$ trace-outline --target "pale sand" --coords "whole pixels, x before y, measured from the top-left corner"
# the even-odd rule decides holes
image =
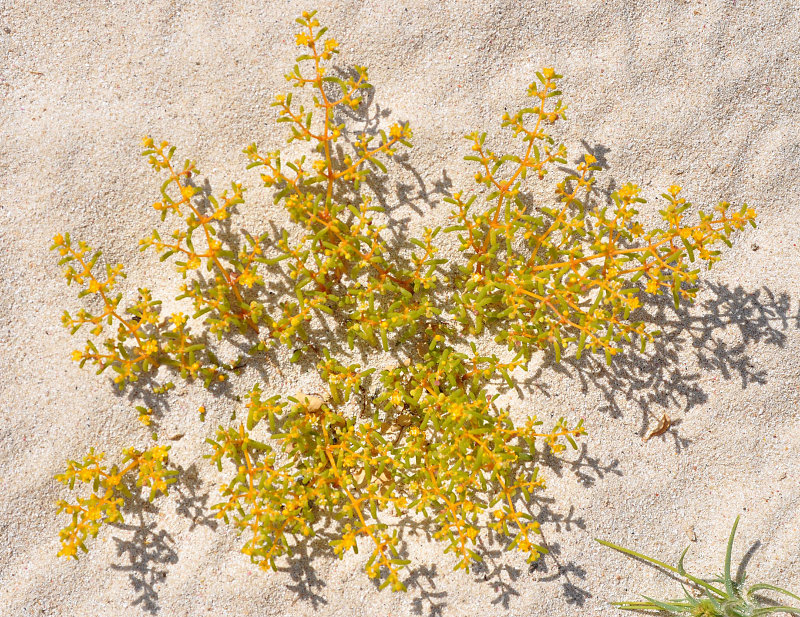
[[[257,188],[257,174],[245,171],[241,148],[255,139],[266,150],[283,144],[284,131],[272,122],[271,96],[285,88],[283,73],[294,62],[293,18],[309,5],[292,2],[125,2],[3,1],[0,9],[0,396],[0,613],[4,615],[126,616],[131,615],[615,615],[607,603],[643,592],[665,596],[681,593],[675,582],[593,543],[596,535],[673,560],[696,533],[688,563],[700,573],[718,572],[729,525],[742,514],[737,557],[753,547],[752,578],[800,588],[800,412],[800,366],[796,350],[800,341],[800,164],[800,4],[775,1],[680,2],[358,1],[322,2],[319,15],[343,46],[337,65],[367,64],[375,91],[372,109],[412,123],[415,146],[406,168],[392,166],[386,199],[411,230],[447,218],[442,192],[470,187],[473,168],[463,161],[465,133],[478,128],[498,134],[501,113],[525,105],[524,91],[536,68],[550,64],[564,74],[563,91],[571,112],[563,134],[573,162],[582,153],[581,138],[607,168],[600,186],[637,181],[649,200],[677,181],[692,201],[709,206],[721,198],[758,208],[759,226],[736,237],[734,247],[704,280],[696,306],[677,313],[666,307],[658,317],[665,332],[660,353],[626,354],[608,371],[591,362],[544,365],[516,409],[536,412],[544,419],[585,417],[590,433],[583,453],[544,471],[550,482],[539,508],[546,541],[553,551],[536,569],[487,542],[486,563],[469,574],[452,571],[453,559],[423,536],[405,535],[412,564],[408,594],[379,592],[362,571],[368,550],[339,562],[322,546],[307,549],[317,556],[276,573],[262,572],[239,553],[235,533],[207,518],[219,478],[206,469],[203,439],[237,407],[193,387],[180,387],[161,401],[162,434],[187,433],[173,448],[173,461],[200,474],[151,512],[129,514],[126,527],[106,530],[78,564],[55,559],[60,525],[52,504],[67,492],[52,480],[65,461],[96,445],[112,454],[126,444],[148,444],[148,434],[134,419],[135,398],[117,395],[107,380],[70,362],[69,353],[83,343],[60,326],[60,313],[80,306],[48,250],[53,234],[69,230],[127,265],[126,292],[147,284],[159,297],[173,297],[180,277],[135,247],[156,223],[157,181],[138,154],[142,134],[173,140],[219,191],[232,178]],[[286,222],[264,189],[253,188],[237,224],[252,230]],[[662,437],[641,441],[663,412],[681,422]],[[288,395],[311,382],[289,370]],[[210,410],[205,425],[195,420],[201,402]],[[642,209],[650,221],[659,204],[651,200]],[[237,386],[243,392],[257,377],[250,373]]]

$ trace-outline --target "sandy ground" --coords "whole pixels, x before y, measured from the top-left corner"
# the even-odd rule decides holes
[[[81,456],[92,444],[111,452],[149,439],[131,408],[141,401],[69,361],[70,350],[83,345],[60,326],[60,312],[80,306],[48,250],[53,234],[69,230],[127,265],[126,291],[148,284],[160,297],[174,297],[179,278],[135,246],[158,222],[150,205],[159,185],[138,154],[143,133],[172,140],[217,188],[236,178],[257,188],[257,175],[245,171],[241,148],[252,141],[271,149],[283,143],[268,102],[284,87],[283,72],[294,62],[293,17],[309,6],[292,1],[0,1],[0,536],[0,615],[142,616],[147,615],[615,615],[608,602],[642,593],[669,595],[680,591],[674,582],[594,544],[598,536],[672,559],[691,542],[689,564],[702,574],[719,570],[729,525],[742,514],[737,556],[750,549],[753,578],[800,588],[800,365],[796,351],[800,342],[800,102],[800,4],[776,1],[681,2],[476,0],[439,2],[364,0],[319,3],[321,18],[343,46],[338,65],[367,64],[375,89],[369,118],[354,118],[354,128],[409,119],[415,132],[415,148],[404,167],[394,167],[385,197],[398,220],[412,230],[447,217],[444,193],[471,185],[462,134],[475,129],[497,131],[503,110],[520,108],[535,68],[550,64],[564,74],[563,91],[571,111],[563,135],[573,161],[588,149],[606,166],[601,187],[637,181],[649,199],[677,181],[696,204],[745,201],[759,210],[759,228],[744,232],[704,281],[697,303],[689,309],[650,307],[665,333],[658,351],[625,354],[609,371],[592,362],[552,364],[544,355],[519,406],[544,418],[584,417],[591,432],[582,450],[543,467],[550,487],[537,506],[551,554],[534,569],[487,539],[484,564],[469,574],[452,571],[453,559],[422,535],[405,537],[412,561],[407,594],[380,593],[362,572],[366,553],[339,561],[315,544],[277,573],[263,573],[238,552],[236,534],[209,518],[216,478],[205,470],[203,439],[236,407],[193,387],[176,389],[160,405],[162,434],[187,433],[173,448],[173,460],[187,472],[181,488],[153,508],[130,513],[124,526],[103,531],[89,556],[76,564],[56,559],[60,521],[52,504],[66,493],[52,480],[67,458]],[[254,188],[240,221],[251,230],[285,222],[263,189]],[[644,443],[642,439],[664,412],[679,422],[667,434]],[[291,395],[311,377],[291,372],[284,387]],[[196,421],[197,405],[210,409],[205,425]],[[659,207],[652,201],[642,208],[648,217]]]

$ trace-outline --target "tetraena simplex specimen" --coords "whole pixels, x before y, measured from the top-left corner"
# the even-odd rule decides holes
[[[698,259],[710,265],[720,258],[713,246],[755,219],[752,208],[733,209],[724,201],[693,225],[683,222],[691,207],[674,185],[664,194],[663,227],[647,231],[636,219],[640,188],[628,183],[613,193],[611,205],[597,205],[592,197],[598,160],[589,154],[556,185],[557,206],[533,208],[522,190],[531,177],[542,180],[554,164],[566,165],[566,150],[547,129],[566,118],[555,70],[543,68],[529,88],[532,106],[504,116],[502,125],[523,142],[520,153],[498,154],[487,145],[486,134],[468,134],[479,192],[448,197],[454,223],[445,229],[425,228],[420,238],[409,238],[406,258],[386,240],[384,209],[372,203],[364,181],[399,150],[411,146],[409,124],[393,123],[387,132],[354,136],[351,154],[340,143],[351,134],[336,121],[338,108],[360,109],[368,83],[366,67],[355,67],[351,77],[339,78],[325,70],[338,47],[312,13],[303,13],[296,41],[304,50],[286,78],[296,90],[312,92],[308,108],[290,94],[276,96],[277,121],[290,127],[289,141],[311,143],[311,156],[288,160],[278,151],[261,152],[254,143],[243,151],[300,231],[283,229],[278,236],[232,233],[226,221],[243,202],[245,189],[237,182],[216,198],[193,183],[199,173],[194,162],[175,163],[173,145],[144,138],[144,153],[152,168],[165,176],[154,210],[183,224],[165,238],[157,229],[139,244],[174,262],[186,281],[178,298],[191,301],[192,318],[180,312],[165,316],[147,288],[129,305],[116,290],[123,266],[98,267],[100,253],[59,234],[54,241],[68,280],[101,309],[64,315],[63,322],[75,332],[86,324],[100,341],[72,353],[75,361],[113,371],[120,388],[144,376],[157,381],[166,369],[211,387],[234,376],[239,363],[222,363],[207,336],[248,338],[252,344],[249,360],[261,362],[274,344],[294,350],[292,361],[314,362],[330,393],[324,397],[285,397],[278,384],[254,385],[247,395],[247,422],[221,427],[210,442],[212,463],[232,473],[214,510],[246,535],[243,552],[265,568],[331,519],[339,521],[338,536],[330,542],[337,555],[357,550],[360,537],[372,546],[366,573],[402,590],[400,540],[380,513],[419,514],[435,526],[434,536],[458,556],[457,568],[470,568],[481,527],[509,537],[509,546],[535,559],[547,550],[535,541],[540,526],[525,506],[544,483],[535,464],[537,440],[557,454],[585,432],[582,424],[559,419],[548,432],[532,414],[520,423],[495,403],[501,386],[515,387],[514,373],[525,370],[536,350],[602,353],[609,363],[624,342],[638,338],[642,347],[657,334],[631,318],[643,294],[671,293],[675,301],[694,298]],[[155,495],[175,479],[167,470],[165,446],[145,451],[127,450],[123,467],[106,468],[94,450],[81,462],[71,461],[59,479],[73,487],[75,480],[91,485],[92,496],[59,504],[72,520],[62,532],[62,555],[75,557],[102,524],[116,522],[133,473]],[[351,356],[325,334],[331,329],[351,350],[395,353],[403,359],[379,372],[350,361]],[[439,256],[441,231],[456,236],[461,258],[453,263]],[[486,332],[507,349],[505,359],[487,349]],[[153,423],[152,411],[141,406],[138,417],[146,425]],[[168,391],[174,383],[161,381],[155,391]]]

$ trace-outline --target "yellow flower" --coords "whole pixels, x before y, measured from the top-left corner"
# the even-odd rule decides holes
[[[76,557],[77,551],[77,546],[73,543],[69,543],[63,545],[57,556],[72,557]]]
[[[634,310],[640,306],[640,300],[635,296],[630,296],[626,298],[626,303],[631,310]]]
[[[332,55],[332,54],[336,52],[338,45],[337,41],[334,39],[329,39],[325,41],[324,48],[323,57],[328,60]]]
[[[640,191],[640,189],[636,184],[628,183],[619,189],[618,194],[619,198],[624,201],[629,200],[636,197]]]
[[[144,342],[141,348],[143,354],[148,356],[154,354],[158,352],[158,345],[157,341],[151,339]]]
[[[465,415],[465,411],[463,403],[456,403],[451,405],[449,411],[452,416],[457,420],[461,419]]]
[[[152,409],[148,408],[139,414],[138,419],[144,426],[150,426],[152,422],[152,418],[151,417],[152,413]]]
[[[248,288],[251,288],[255,283],[259,281],[260,277],[256,276],[248,267],[239,276],[237,280],[238,282]]]
[[[299,33],[296,37],[296,44],[299,46],[308,46],[310,42],[310,40],[309,36],[305,33]]]
[[[177,313],[171,314],[170,320],[176,328],[180,328],[187,321],[187,317],[181,312]]]

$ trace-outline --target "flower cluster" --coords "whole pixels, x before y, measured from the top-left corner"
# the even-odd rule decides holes
[[[103,464],[104,455],[91,449],[82,461],[68,461],[66,471],[56,476],[57,480],[73,489],[76,481],[92,488],[89,497],[78,497],[74,504],[63,500],[58,502],[58,510],[71,516],[71,522],[60,533],[62,547],[58,555],[78,559],[78,549],[86,552],[85,540],[89,537],[96,537],[102,525],[125,522],[121,512],[125,498],[131,499],[132,495],[130,483],[138,489],[150,488],[148,500],[152,501],[158,493],[167,494],[169,484],[173,483],[178,472],[167,468],[169,446],[156,446],[143,452],[130,447],[123,452],[121,467],[114,465],[110,467]]]

